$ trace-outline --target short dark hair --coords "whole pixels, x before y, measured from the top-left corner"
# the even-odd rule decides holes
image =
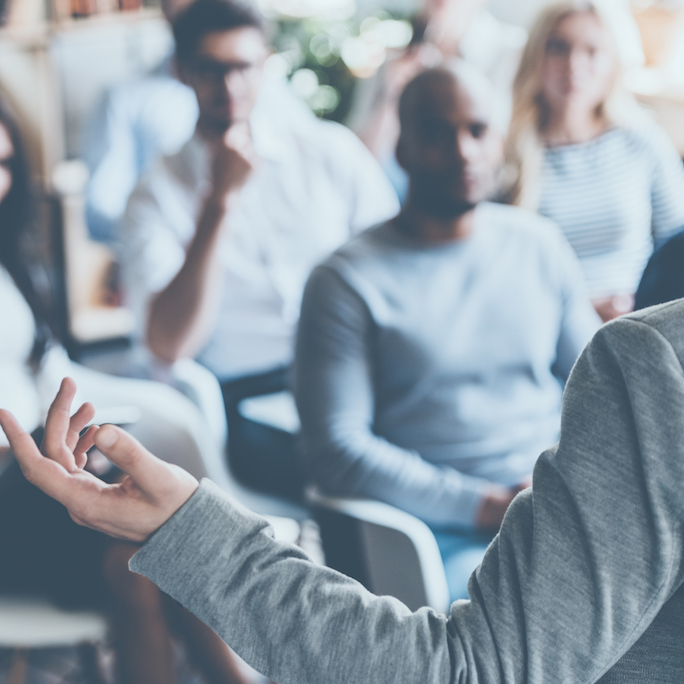
[[[176,45],[176,55],[179,62],[186,63],[194,57],[204,37],[209,33],[229,31],[240,28],[254,28],[265,34],[265,25],[263,19],[257,12],[247,5],[235,0],[196,0],[173,20],[172,27]]]

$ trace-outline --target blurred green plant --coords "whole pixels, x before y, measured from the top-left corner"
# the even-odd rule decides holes
[[[287,76],[295,90],[318,116],[342,122],[349,112],[353,99],[355,85],[358,79],[371,77],[384,62],[390,51],[406,47],[412,38],[412,26],[406,17],[394,15],[381,8],[373,8],[360,15],[351,0],[261,0],[260,5],[266,16],[270,18],[274,27],[272,42],[275,52],[267,59],[266,69],[272,76]]]

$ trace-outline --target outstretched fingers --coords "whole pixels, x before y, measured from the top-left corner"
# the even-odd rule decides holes
[[[43,456],[32,438],[19,424],[12,414],[8,411],[0,409],[0,424],[8,439],[12,450],[27,480],[41,489],[50,496],[65,504],[68,498],[69,486],[69,474],[61,465]]]
[[[87,460],[83,447],[76,453],[80,438],[80,434],[95,416],[95,407],[89,403],[85,403],[70,417],[71,405],[76,392],[76,383],[70,378],[64,378],[61,384],[60,389],[48,412],[41,451],[47,456],[58,462],[69,472],[83,468]]]
[[[28,467],[43,458],[33,439],[19,424],[15,417],[8,410],[0,409],[0,424],[9,442],[13,452],[22,467],[25,463]]]
[[[72,402],[76,392],[76,385],[73,379],[67,377],[62,380],[60,388],[48,411],[41,450],[45,455],[59,463],[70,472],[76,468],[72,452],[67,443],[71,422],[70,411]],[[73,441],[74,446],[77,440]]]
[[[82,431],[93,419],[95,415],[95,408],[92,404],[87,402],[82,405],[70,418],[66,439],[66,444],[69,449],[73,451],[78,442]]]

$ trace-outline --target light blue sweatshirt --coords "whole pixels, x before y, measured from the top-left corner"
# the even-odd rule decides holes
[[[294,390],[302,424],[301,439],[302,455],[308,476],[328,493],[371,497],[395,505],[438,527],[471,526],[490,481],[513,486],[531,474],[537,455],[559,438],[561,388],[579,354],[601,323],[586,296],[579,263],[557,227],[546,219],[517,208],[486,203],[477,207],[473,234],[467,239],[437,246],[422,246],[404,236],[389,222],[355,237],[312,273],[304,295],[296,351]]]

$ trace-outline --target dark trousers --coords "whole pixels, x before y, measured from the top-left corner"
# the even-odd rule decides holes
[[[250,488],[297,500],[301,499],[304,486],[304,479],[296,454],[295,436],[280,429],[250,420],[240,415],[238,405],[243,399],[275,393],[289,388],[289,368],[280,368],[272,371],[221,383],[229,431],[229,466],[236,479]]]
[[[43,595],[67,607],[102,606],[106,595],[102,571],[103,557],[107,540],[104,535],[73,523],[64,506],[49,497],[25,479],[16,461],[13,461],[0,476],[0,593],[25,593]]]

